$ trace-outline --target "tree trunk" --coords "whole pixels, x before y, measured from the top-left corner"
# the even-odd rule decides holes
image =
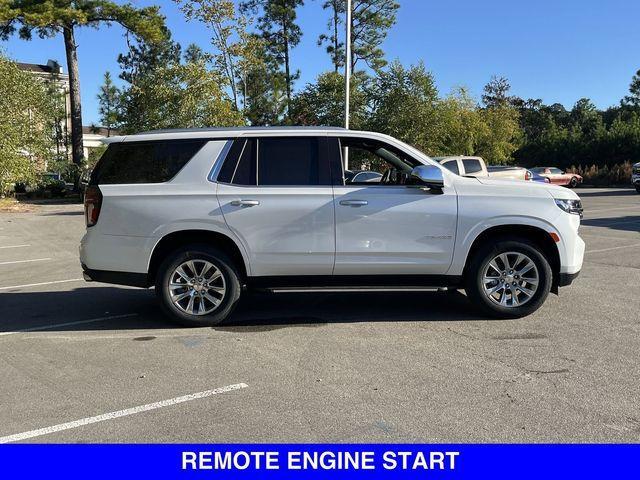
[[[285,19],[282,26],[283,28],[283,43],[285,70],[286,95],[287,97],[287,117],[289,116],[291,101],[291,80],[290,69],[289,48],[288,27],[287,22]]]
[[[338,6],[334,1],[333,10],[334,17],[333,20],[334,32],[333,36],[334,46],[333,58],[334,68],[335,73],[338,73],[340,60],[339,59],[339,36],[338,38],[339,18]]]
[[[69,79],[70,99],[72,160],[77,165],[81,164],[84,156],[83,147],[82,122],[78,61],[77,56],[77,48],[74,35],[73,24],[63,27],[63,31]]]

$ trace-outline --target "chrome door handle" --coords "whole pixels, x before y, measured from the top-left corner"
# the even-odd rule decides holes
[[[230,205],[237,206],[256,206],[260,204],[260,201],[256,200],[233,200]]]
[[[339,202],[339,204],[345,206],[349,206],[358,207],[368,205],[368,201],[364,200],[343,200]]]

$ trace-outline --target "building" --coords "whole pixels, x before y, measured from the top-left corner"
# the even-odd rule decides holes
[[[58,122],[57,143],[58,154],[66,156],[71,161],[70,137],[71,133],[70,98],[69,83],[69,76],[63,72],[62,66],[56,61],[49,59],[46,64],[16,63],[21,70],[29,72],[46,82],[49,82],[53,89],[59,93],[61,99],[60,118]],[[89,126],[83,126],[83,143],[84,157],[88,159],[90,150],[100,147],[102,144],[101,139],[111,135],[116,135],[117,131],[113,131],[108,132],[106,128]]]
[[[56,134],[57,138],[56,152],[59,156],[64,155],[70,158],[70,150],[69,146],[70,142],[71,125],[70,102],[69,76],[63,72],[63,68],[57,61],[49,59],[46,64],[17,63],[18,68],[22,70],[30,73],[43,81],[48,83],[52,87],[53,91],[58,93],[60,97],[59,119],[57,119],[57,130]]]
[[[91,150],[102,147],[104,144],[102,140],[110,136],[114,136],[120,133],[116,130],[112,129],[110,130],[104,127],[90,126],[83,126],[83,146],[84,156],[87,160]]]

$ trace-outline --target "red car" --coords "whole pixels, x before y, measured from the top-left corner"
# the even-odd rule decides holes
[[[551,184],[566,186],[573,188],[577,187],[584,180],[580,175],[573,173],[567,173],[555,167],[537,167],[531,169],[532,172],[549,179]]]

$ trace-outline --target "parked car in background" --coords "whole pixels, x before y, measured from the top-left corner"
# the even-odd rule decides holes
[[[640,193],[640,162],[637,163],[632,166],[632,183],[635,187],[637,192]]]
[[[432,157],[444,167],[453,172],[462,176],[482,178],[488,177],[497,179],[518,180],[529,180],[526,169],[514,166],[487,166],[482,157],[462,156],[446,156],[442,157]]]
[[[528,174],[528,176],[527,180],[543,183],[551,183],[550,179],[541,175],[530,170],[527,170]]]
[[[531,180],[531,174],[525,168],[513,166],[488,166],[487,168],[489,176],[492,178],[498,178],[518,180]]]
[[[346,183],[371,183],[380,182],[383,175],[379,172],[366,170],[345,170],[344,174]]]
[[[583,180],[582,176],[574,173],[568,173],[556,167],[536,167],[531,169],[532,172],[540,175],[549,179],[552,184],[574,188],[578,186]]]
[[[481,157],[465,156],[444,156],[442,157],[431,157],[444,167],[456,174],[463,176],[474,177],[488,177],[489,175],[485,162]]]
[[[486,178],[469,178],[455,175],[413,147],[383,134],[332,128],[277,128],[198,129],[155,132],[114,138],[93,171],[85,197],[86,233],[81,242],[80,259],[86,280],[154,288],[163,309],[171,318],[190,325],[215,325],[229,316],[246,287],[274,290],[431,287],[464,288],[471,301],[491,316],[504,318],[530,315],[542,305],[549,293],[571,283],[581,270],[585,245],[578,234],[583,207],[576,193],[556,186]],[[385,172],[379,181],[352,186],[345,181],[342,153],[345,147],[357,158],[367,158]]]

